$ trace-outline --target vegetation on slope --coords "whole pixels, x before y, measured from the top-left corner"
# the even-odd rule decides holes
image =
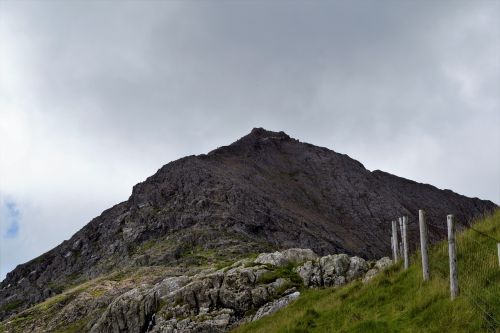
[[[431,279],[427,282],[422,281],[420,256],[417,252],[412,258],[412,264],[409,270],[403,271],[400,264],[391,267],[368,284],[358,282],[339,288],[305,290],[296,302],[273,315],[237,328],[234,333],[283,332],[295,333],[302,332],[477,332],[500,332],[500,272],[495,242],[493,238],[500,239],[500,210],[493,215],[481,220],[474,225],[475,229],[493,237],[488,238],[473,230],[464,231],[457,237],[459,280],[462,294],[452,302],[449,293],[447,242],[441,242],[430,249],[431,271]]]
[[[401,262],[385,271],[368,284],[355,282],[341,288],[313,289],[303,289],[300,299],[285,309],[269,317],[237,328],[235,332],[475,332],[500,331],[500,326],[495,320],[500,320],[500,272],[496,250],[496,241],[469,229],[457,237],[458,241],[459,279],[462,295],[452,302],[449,298],[447,243],[443,242],[433,246],[430,252],[431,280],[426,283],[422,282],[420,260],[418,253],[412,257],[412,265],[408,271],[402,271]],[[30,308],[0,323],[0,332],[79,332],[88,331],[92,324],[103,312],[109,303],[119,295],[141,284],[153,285],[167,276],[192,273],[204,267],[222,268],[228,265],[229,258],[220,256],[217,252],[210,249],[197,248],[180,254],[179,262],[183,264],[178,267],[156,266],[136,267],[118,271],[76,286],[69,286],[64,292]],[[283,288],[295,287],[300,288],[301,281],[291,266],[277,268],[269,267],[270,271],[259,278],[259,283],[274,281],[279,277],[287,277],[293,285],[287,284]],[[492,216],[479,221],[473,228],[497,239],[500,239],[500,210]],[[142,247],[143,253],[152,254],[156,247],[162,248],[163,243],[155,243]],[[202,266],[195,268],[180,267],[191,262]],[[486,309],[486,313],[478,309],[478,302]]]
[[[133,270],[122,270],[114,272],[108,275],[91,280],[74,287],[69,287],[61,293],[31,307],[0,323],[0,332],[10,332],[14,333],[29,332],[37,333],[42,332],[67,333],[85,332],[91,328],[87,324],[98,318],[114,298],[121,294],[142,283],[154,283],[170,272],[169,267],[138,267]]]
[[[151,287],[166,277],[179,276],[183,275],[192,276],[206,269],[228,269],[235,259],[240,258],[233,254],[231,261],[229,255],[223,256],[211,249],[205,250],[199,246],[192,250],[180,253],[177,266],[153,266],[131,267],[117,270],[112,273],[100,277],[74,286],[68,286],[59,294],[49,298],[44,301],[24,310],[0,323],[0,332],[13,333],[30,332],[34,333],[45,332],[65,333],[88,332],[95,322],[99,319],[111,302],[121,295],[140,286],[147,286]],[[292,280],[277,289],[277,293],[283,293],[287,288],[298,286],[298,276],[292,272],[293,267],[277,268],[269,266],[269,274],[262,277],[268,280],[275,280],[279,277],[286,277]],[[148,244],[146,250],[150,253],[164,247],[164,243]]]

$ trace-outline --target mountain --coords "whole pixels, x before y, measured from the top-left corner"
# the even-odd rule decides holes
[[[380,171],[369,172],[362,164],[346,155],[299,141],[282,132],[273,132],[258,128],[228,146],[221,147],[204,155],[185,157],[167,164],[150,177],[135,186],[129,199],[103,212],[70,238],[48,252],[24,264],[17,266],[0,284],[0,320],[7,317],[79,283],[129,267],[152,267],[163,266],[184,268],[237,259],[249,254],[281,248],[309,248],[318,254],[343,253],[374,259],[390,254],[390,221],[401,215],[409,216],[410,243],[415,248],[417,241],[417,209],[425,209],[430,223],[444,225],[446,214],[453,214],[466,225],[475,217],[492,212],[497,206],[492,202],[463,196],[448,190],[440,190],[431,185],[421,184]],[[430,227],[431,239],[435,241],[445,236],[441,227]]]

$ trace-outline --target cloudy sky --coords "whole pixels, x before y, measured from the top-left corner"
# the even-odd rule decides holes
[[[0,280],[15,266],[45,252],[73,234],[101,211],[129,197],[133,185],[155,172],[163,164],[189,154],[199,154],[233,141],[257,127],[284,131],[298,139],[326,147],[358,159],[370,170],[381,169],[401,176],[500,203],[500,1],[242,1],[212,0],[208,1],[139,1],[135,2],[101,1],[0,1]]]

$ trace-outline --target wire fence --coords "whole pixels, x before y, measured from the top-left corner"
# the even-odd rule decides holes
[[[485,325],[484,330],[490,332],[500,332],[500,268],[498,248],[500,241],[494,234],[475,225],[455,220],[456,231],[470,230],[465,233],[457,233],[456,238],[457,266],[459,293],[468,299],[477,312],[482,315]],[[449,245],[447,241],[434,244],[429,254],[429,268],[431,276],[438,277],[448,280],[450,276]],[[438,232],[442,234],[447,233],[447,226],[443,217],[443,224],[439,224],[434,221],[426,221],[427,228],[429,233]],[[413,224],[419,221],[409,221]]]
[[[483,315],[486,325],[485,329],[491,332],[500,332],[500,274],[498,254],[498,244],[500,241],[493,236],[472,226],[468,228],[470,231],[466,237],[461,236],[457,237],[457,263],[459,275],[459,284],[462,295],[469,299],[479,313]],[[468,226],[462,225],[465,229]]]

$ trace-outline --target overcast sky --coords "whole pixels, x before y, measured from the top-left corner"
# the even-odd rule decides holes
[[[163,164],[189,154],[199,154],[234,141],[256,127],[284,131],[295,138],[347,154],[363,163],[370,170],[378,169],[500,204],[500,1],[211,1],[91,2],[63,1],[0,1],[0,280],[15,266],[45,252],[73,234],[103,210],[129,197],[132,186],[155,172]]]

